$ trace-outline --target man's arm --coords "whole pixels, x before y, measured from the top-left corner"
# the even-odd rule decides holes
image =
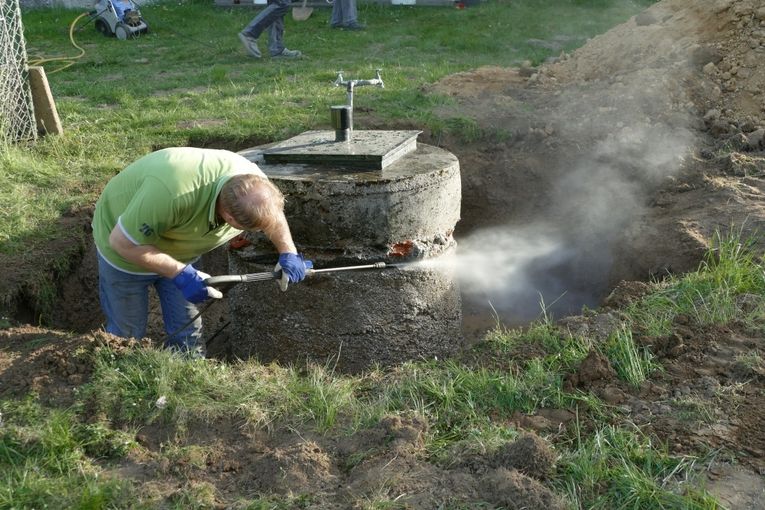
[[[109,242],[113,249],[125,259],[150,271],[172,280],[175,285],[183,294],[186,299],[193,303],[201,303],[211,297],[218,299],[224,297],[220,291],[205,284],[205,279],[210,276],[205,273],[198,271],[189,264],[185,264],[162,252],[153,245],[136,245],[124,234],[121,228],[117,224],[110,234]]]
[[[275,271],[281,271],[280,286],[282,291],[286,291],[289,283],[296,283],[301,281],[305,278],[307,270],[313,267],[312,261],[303,259],[303,256],[297,253],[297,249],[292,239],[291,234],[286,218],[283,212],[273,227],[264,231],[280,254],[277,265],[275,267]]]
[[[293,241],[286,217],[282,214],[275,226],[268,231],[264,231],[274,246],[280,254],[285,253],[297,253],[296,247]]]
[[[186,265],[158,249],[152,245],[136,245],[125,235],[119,225],[116,225],[110,233],[109,242],[112,248],[127,261],[140,266],[152,272],[168,278],[172,278],[179,274]]]

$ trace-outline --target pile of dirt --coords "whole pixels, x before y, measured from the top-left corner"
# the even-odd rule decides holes
[[[93,369],[94,352],[98,347],[107,346],[118,352],[141,345],[148,345],[148,341],[137,342],[120,338],[101,331],[80,335],[45,328],[29,326],[0,329],[0,398],[20,397],[32,392],[40,396],[41,402],[63,407],[71,403],[75,389],[89,380]]]

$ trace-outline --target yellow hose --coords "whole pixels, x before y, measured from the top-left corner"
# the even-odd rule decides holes
[[[66,62],[66,64],[47,73],[50,74],[63,70],[75,64],[78,59],[82,58],[85,54],[85,50],[76,44],[73,34],[77,23],[82,17],[90,15],[88,13],[83,13],[76,18],[70,25],[69,34],[70,41],[74,47],[80,50],[80,54],[72,57],[61,57],[41,58],[27,62],[29,66],[39,66],[48,62]]]

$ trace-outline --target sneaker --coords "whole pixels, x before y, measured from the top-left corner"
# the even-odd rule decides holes
[[[348,24],[331,24],[331,28],[337,29],[356,30],[366,30],[366,25],[357,22],[353,22]]]
[[[261,58],[261,53],[259,49],[257,44],[257,40],[244,33],[239,32],[238,36],[248,54],[255,58]]]
[[[274,58],[298,58],[302,56],[302,52],[298,50],[290,50],[285,47],[280,54],[270,55]]]

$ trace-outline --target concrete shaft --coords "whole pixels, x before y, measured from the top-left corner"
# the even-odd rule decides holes
[[[231,352],[238,357],[256,356],[263,361],[329,363],[340,371],[355,372],[379,365],[385,366],[408,360],[447,356],[457,350],[462,342],[460,293],[450,269],[431,269],[448,264],[412,264],[408,268],[325,273],[313,276],[282,293],[274,282],[240,284],[228,293],[231,312]],[[241,152],[258,164],[287,197],[286,212],[297,248],[319,268],[383,262],[390,263],[441,259],[457,249],[452,234],[460,212],[460,181],[458,160],[451,153],[435,147],[420,144],[417,150],[380,171],[317,167],[310,165],[264,164],[257,149]],[[229,269],[232,274],[258,273],[272,270],[277,258],[270,243],[256,237],[253,247],[229,252]]]
[[[318,167],[297,164],[265,165],[257,152],[245,151],[244,155],[256,162],[287,197],[285,210],[294,239],[306,251],[321,250],[344,251],[346,255],[359,250],[366,252],[370,247],[387,251],[389,246],[408,240],[427,240],[439,235],[450,235],[459,219],[460,211],[461,189],[458,160],[454,155],[440,148],[419,144],[417,150],[381,171],[365,171],[357,172],[347,168]]]
[[[386,269],[317,274],[281,293],[275,281],[239,285],[229,292],[232,321],[232,352],[239,358],[254,356],[264,362],[299,363],[309,361],[334,367],[340,371],[354,373],[379,365],[386,366],[414,359],[442,358],[454,353],[461,345],[461,307],[459,291],[449,273],[445,271]],[[271,270],[272,266],[259,266],[233,258],[232,270]]]

